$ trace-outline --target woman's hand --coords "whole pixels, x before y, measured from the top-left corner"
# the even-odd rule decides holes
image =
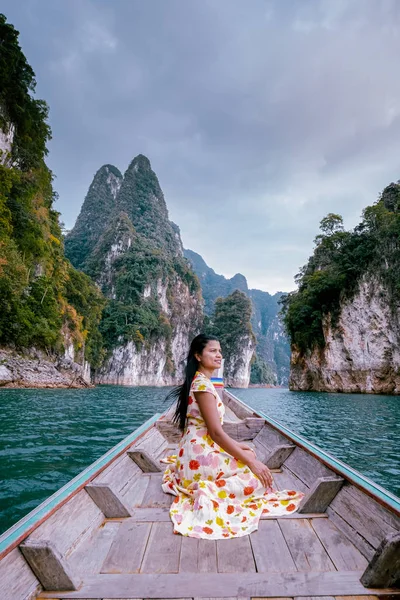
[[[260,461],[254,459],[248,466],[255,476],[259,478],[264,487],[268,489],[272,488],[273,482],[272,475],[268,467]]]

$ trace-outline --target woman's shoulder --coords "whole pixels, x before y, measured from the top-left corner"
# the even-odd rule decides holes
[[[200,371],[197,371],[192,381],[191,387],[191,391],[208,391],[215,394],[215,389],[210,379]]]

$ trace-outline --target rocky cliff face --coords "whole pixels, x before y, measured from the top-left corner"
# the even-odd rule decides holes
[[[280,310],[279,300],[282,294],[278,293],[271,295],[267,292],[254,289],[249,289],[246,278],[240,273],[229,279],[216,273],[213,269],[209,267],[200,255],[190,250],[185,249],[184,254],[191,264],[200,281],[205,304],[205,312],[210,315],[214,309],[215,300],[219,297],[225,297],[236,290],[240,290],[250,298],[252,303],[252,312],[251,323],[256,339],[256,353],[270,368],[272,382],[287,386],[290,367],[290,345],[281,320],[278,314]]]
[[[332,328],[330,313],[323,319],[323,332],[325,340],[325,347],[302,353],[294,346],[292,350],[290,389],[351,393],[355,392],[385,394],[400,393],[400,309],[393,313],[388,302],[389,292],[379,279],[370,275],[365,275],[360,281],[358,290],[352,300],[341,304],[339,321]]]
[[[17,354],[15,350],[0,348],[0,387],[13,388],[78,388],[90,386],[90,366],[86,360],[81,363],[75,362],[73,347],[66,347],[65,356],[47,356],[45,352],[33,348]]]
[[[168,385],[180,382],[190,341],[199,331],[203,319],[201,290],[198,280],[183,256],[179,228],[169,220],[166,203],[157,178],[147,158],[140,155],[131,162],[123,178],[115,167],[107,165],[98,171],[90,188],[75,226],[66,239],[66,253],[73,263],[93,277],[109,300],[102,323],[102,331],[108,350],[105,362],[95,373],[95,382],[129,385]]]
[[[228,360],[225,360],[224,369],[224,383],[226,387],[245,388],[249,386],[250,379],[251,363],[256,346],[255,339],[249,335],[245,335],[238,339],[237,344],[238,352],[231,355]]]

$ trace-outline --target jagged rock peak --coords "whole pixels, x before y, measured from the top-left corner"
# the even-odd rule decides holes
[[[132,160],[128,168],[128,170],[133,168],[135,170],[143,169],[144,170],[152,170],[150,161],[147,157],[142,154],[139,154]]]
[[[180,237],[169,221],[167,206],[157,177],[151,166],[149,159],[142,155],[138,155],[133,160],[126,171],[117,200],[119,210],[126,212],[133,224],[137,232],[153,242],[156,246],[174,254],[182,255],[182,250]]]
[[[123,181],[122,173],[114,165],[106,164],[101,167],[96,173],[91,184],[74,227],[65,239],[65,253],[74,266],[81,269],[85,267],[85,263],[87,258],[94,248],[98,240],[107,228],[116,208],[117,197]]]

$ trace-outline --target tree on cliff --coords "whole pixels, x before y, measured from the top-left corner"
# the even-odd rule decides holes
[[[339,317],[342,302],[353,297],[363,276],[375,277],[381,280],[388,292],[388,301],[393,311],[393,316],[397,319],[396,312],[400,298],[400,182],[388,185],[374,204],[364,209],[361,223],[351,231],[344,231],[341,215],[330,214],[321,221],[321,233],[315,239],[314,253],[296,277],[299,289],[282,298],[284,321],[291,341],[302,353],[316,346],[323,347],[325,343],[323,328],[323,317],[329,314],[334,328]]]
[[[45,102],[31,97],[36,85],[34,72],[27,62],[18,42],[18,31],[0,14],[0,132],[5,133],[14,132],[9,156],[0,156],[0,344],[44,348],[48,351],[62,350],[63,334],[67,331],[77,350],[87,344],[93,353],[103,302],[100,292],[87,277],[74,271],[64,256],[62,237],[58,214],[53,207],[55,196],[52,186],[52,174],[44,162],[50,131],[47,121],[48,108]]]
[[[225,361],[224,366],[224,377],[229,379],[237,370],[240,365],[250,368],[249,367],[255,345],[255,337],[252,329],[251,322],[252,308],[251,301],[246,294],[236,289],[232,294],[224,298],[218,298],[216,301],[213,315],[205,320],[205,329],[207,333],[214,335],[219,339]],[[247,366],[244,364],[245,354],[249,354]]]

